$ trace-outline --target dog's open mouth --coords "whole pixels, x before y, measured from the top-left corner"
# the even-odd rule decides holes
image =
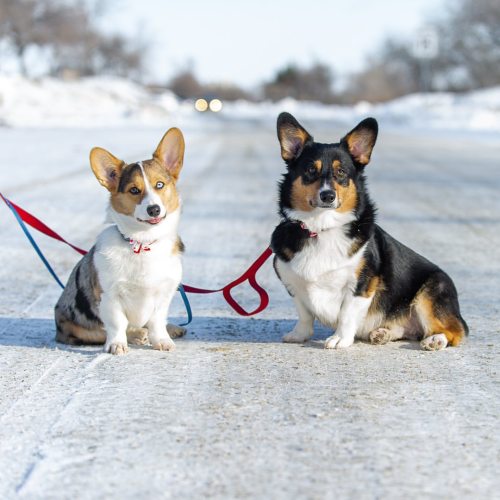
[[[146,220],[140,219],[138,218],[137,220],[148,224],[153,225],[157,224],[164,220],[164,219],[166,216],[166,215],[162,217],[151,218]]]

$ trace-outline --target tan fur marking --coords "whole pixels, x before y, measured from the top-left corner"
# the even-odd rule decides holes
[[[370,297],[375,294],[378,289],[378,287],[380,283],[380,279],[378,276],[374,276],[370,281],[368,284],[367,290],[362,294],[366,297]]]
[[[336,194],[339,200],[340,205],[337,211],[343,213],[351,212],[355,209],[357,202],[357,192],[356,187],[352,179],[349,179],[349,184],[345,187],[337,183],[335,185]]]
[[[179,207],[180,201],[178,193],[175,186],[175,178],[169,174],[159,161],[154,159],[143,162],[144,170],[153,191],[157,182],[160,181],[164,183],[164,187],[160,190],[156,192],[160,197],[168,213],[175,211]]]
[[[290,260],[294,257],[294,253],[289,249],[288,248],[284,248],[283,250],[283,254]]]
[[[319,173],[320,172],[322,168],[322,164],[321,160],[315,160],[313,164],[316,169],[317,169]]]
[[[141,172],[137,171],[124,188],[124,192],[115,192],[111,194],[110,202],[114,210],[125,215],[131,215],[134,213],[136,205],[141,202],[145,188],[144,180]],[[136,187],[141,191],[141,195],[132,195],[129,191],[132,187]]]
[[[314,200],[318,191],[320,182],[319,180],[311,184],[305,185],[303,182],[302,177],[298,177],[292,184],[291,195],[291,205],[293,209],[304,211],[309,211],[314,210],[310,203],[310,201]]]
[[[75,344],[105,344],[106,336],[104,329],[88,330],[64,318],[59,318],[58,324],[59,328],[56,335],[56,341],[62,343],[74,345]]]
[[[366,265],[366,260],[363,258],[362,257],[355,272],[356,279],[359,280],[360,277],[363,270]]]
[[[177,239],[175,243],[174,244],[173,249],[172,251],[175,256],[184,252],[184,245],[180,237],[177,237]]]
[[[338,160],[334,160],[332,164],[332,166],[335,172],[340,168],[341,164],[342,163]]]
[[[348,256],[351,257],[357,253],[362,247],[364,244],[364,243],[361,239],[357,238],[359,239],[355,239],[350,248],[348,252]]]
[[[451,346],[458,346],[462,341],[465,334],[464,328],[458,318],[451,315],[438,318],[436,314],[434,304],[431,299],[424,290],[416,296],[415,303],[415,307],[424,330],[424,338],[432,335],[441,333],[445,335],[448,341]]]

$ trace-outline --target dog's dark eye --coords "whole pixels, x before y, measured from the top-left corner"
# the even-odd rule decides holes
[[[155,187],[157,188],[155,189],[162,189],[164,187],[164,183],[160,181],[158,182],[157,182]]]
[[[345,179],[346,175],[347,175],[345,171],[341,168],[340,167],[337,171],[337,175],[336,173],[338,179],[341,180]]]
[[[308,167],[307,172],[310,176],[315,176],[317,173],[317,168],[313,165],[312,165]]]
[[[131,187],[133,188],[130,188],[129,192],[134,195],[136,195],[140,194],[140,190],[136,187]]]

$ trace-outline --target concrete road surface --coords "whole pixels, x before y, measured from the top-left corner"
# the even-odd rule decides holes
[[[103,354],[99,348],[73,348],[55,344],[52,309],[60,291],[31,250],[5,207],[0,218],[0,293],[0,499],[15,498],[176,498],[367,498],[499,498],[499,407],[500,145],[462,136],[402,133],[382,129],[368,172],[370,188],[379,208],[379,223],[396,237],[439,264],[454,278],[471,332],[468,344],[438,352],[423,352],[416,343],[400,342],[378,347],[358,342],[348,350],[323,350],[322,341],[330,332],[318,324],[314,339],[303,346],[281,344],[280,337],[294,326],[294,306],[267,262],[258,277],[270,294],[271,306],[256,318],[244,319],[231,312],[220,295],[191,297],[196,317],[184,339],[178,340],[175,353],[156,352],[147,347],[133,348],[125,358]],[[184,282],[199,287],[218,287],[237,277],[266,246],[276,222],[276,184],[284,169],[272,124],[208,122],[179,124],[186,130],[187,154],[181,185],[184,201],[181,233],[186,244]],[[84,130],[0,130],[1,191],[77,244],[89,248],[101,226],[107,196],[86,164],[89,148],[98,144],[129,161],[147,158],[164,132],[158,129]],[[36,236],[58,273],[66,278],[79,257],[70,248]],[[318,141],[336,141],[346,129],[319,123],[307,123]],[[235,295],[249,308],[257,303],[252,291],[244,287]],[[182,321],[185,313],[177,297],[172,309],[173,320]]]

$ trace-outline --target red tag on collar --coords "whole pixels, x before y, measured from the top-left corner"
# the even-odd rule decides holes
[[[148,244],[144,244],[138,241],[129,238],[129,242],[131,246],[132,244],[132,249],[135,254],[139,254],[142,251],[147,252],[151,250],[149,246],[155,242],[153,242]]]
[[[304,222],[301,222],[300,226],[302,227],[300,228],[307,230],[309,233],[309,237],[311,238],[315,238],[319,235],[318,234],[317,232],[313,232],[309,230],[306,226]]]

